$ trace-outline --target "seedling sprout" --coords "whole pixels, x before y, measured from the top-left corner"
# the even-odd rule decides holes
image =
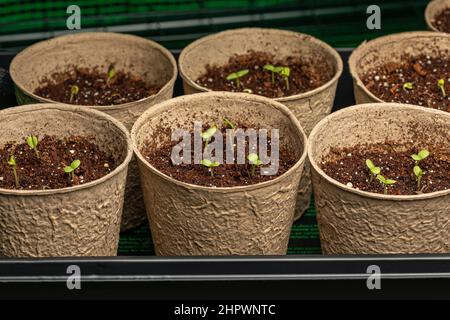
[[[35,149],[36,156],[39,160],[40,157],[40,154],[37,148],[38,144],[38,138],[36,136],[32,135],[31,135],[27,137],[26,136],[26,141],[31,150]]]
[[[285,67],[281,66],[282,67],[276,67],[276,72],[277,72],[285,79],[286,85],[286,90],[289,90],[289,83],[290,69],[289,67]]]
[[[263,164],[256,153],[250,153],[247,158],[252,165],[251,171],[251,175],[252,177],[254,176],[255,168]]]
[[[392,185],[396,183],[396,181],[391,179],[387,179],[383,176],[379,174],[378,173],[377,178],[383,185],[384,187],[384,194],[388,195],[387,194],[387,187],[388,185]]]
[[[229,74],[226,79],[230,81],[235,80],[236,80],[236,85],[238,89],[241,87],[240,80],[240,78],[244,76],[249,73],[249,71],[248,69],[245,69]]]
[[[437,83],[438,86],[441,90],[442,94],[444,98],[446,97],[445,84],[445,80],[443,79],[439,79]]]
[[[428,157],[430,153],[429,152],[428,150],[424,149],[422,150],[420,150],[418,154],[415,154],[411,155],[412,159],[415,160],[415,164],[418,165],[420,161],[421,161]]]
[[[72,180],[74,180],[75,174],[74,176],[74,171],[79,167],[81,163],[80,160],[76,159],[70,165],[65,167],[64,170],[64,172],[69,174],[70,175]]]
[[[268,64],[263,67],[263,69],[264,69],[271,72],[271,82],[273,86],[275,82],[275,77],[274,79],[275,73],[275,66],[271,65],[272,64]]]
[[[71,88],[71,93],[69,102],[72,103],[72,102],[74,98],[78,93],[79,91],[79,87],[75,85],[74,84]]]
[[[17,166],[16,161],[14,155],[11,155],[8,161],[8,164],[12,167],[15,180],[15,182],[16,188],[20,188],[19,178],[17,172]]]
[[[413,171],[417,179],[417,191],[420,191],[421,183],[421,179],[424,173],[424,171],[417,165],[415,165],[413,169]]]
[[[409,82],[407,82],[403,84],[403,88],[405,91],[410,90],[414,89],[413,88],[413,83]]]
[[[379,175],[381,171],[380,167],[375,166],[371,160],[369,159],[367,159],[366,162],[366,164],[369,169],[371,173],[370,178],[370,182],[374,181],[373,180],[373,177]]]
[[[228,127],[232,129],[235,129],[236,128],[235,124],[232,123],[229,119],[225,118],[223,118],[223,123]]]
[[[212,162],[212,161],[208,159],[204,159],[201,161],[201,165],[202,165],[209,168],[210,173],[212,177],[214,176],[213,169],[214,167],[218,167],[220,164],[220,163],[216,161]]]
[[[204,150],[206,151],[206,150],[211,139],[213,137],[217,130],[217,127],[214,125],[210,127],[210,128],[200,134],[205,142],[205,146]]]
[[[107,73],[108,78],[107,79],[107,83],[109,83],[109,82],[116,74],[116,70],[115,70],[113,65],[110,65],[110,66]]]

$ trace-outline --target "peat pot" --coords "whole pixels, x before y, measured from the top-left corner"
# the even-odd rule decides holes
[[[378,103],[353,106],[334,113],[322,120],[313,130],[309,138],[308,153],[311,164],[316,207],[322,250],[324,254],[395,254],[446,253],[450,252],[450,190],[412,195],[386,195],[357,190],[335,180],[326,175],[319,165],[324,160],[331,148],[353,147],[358,144],[367,142],[384,144],[387,139],[400,143],[413,142],[419,146],[427,145],[431,148],[437,144],[450,145],[450,114],[442,111],[403,104],[387,103]],[[418,138],[416,132],[427,132],[426,138]]]
[[[40,42],[25,49],[14,58],[10,67],[10,73],[16,87],[16,94],[19,104],[42,102],[56,103],[55,101],[37,96],[33,93],[44,77],[50,77],[53,73],[66,70],[71,65],[90,68],[99,66],[106,71],[112,63],[117,70],[128,71],[141,77],[150,83],[157,84],[162,86],[159,92],[146,98],[133,102],[111,106],[84,106],[82,107],[102,111],[112,116],[124,124],[130,131],[136,119],[146,110],[155,104],[171,98],[173,94],[173,89],[177,74],[177,69],[175,60],[170,52],[160,45],[152,41],[136,36],[112,33],[96,33],[84,32],[54,38],[50,40]],[[122,231],[142,224],[145,220],[145,211],[140,184],[137,163],[134,159],[130,164],[126,190],[124,211],[122,223]]]
[[[94,137],[94,141],[99,148],[114,157],[119,164],[117,168],[102,178],[80,185],[61,189],[43,190],[20,190],[0,189],[0,256],[15,257],[93,256],[115,256],[117,252],[120,226],[128,165],[132,157],[132,150],[129,135],[125,127],[115,119],[100,112],[87,108],[54,104],[38,104],[7,109],[0,111],[0,145],[13,141],[20,141],[31,132],[37,136],[54,135],[62,138],[74,135]],[[68,122],[71,126],[65,126]]]
[[[398,62],[402,60],[402,56],[408,54],[413,56],[421,54],[426,54],[432,56],[436,56],[435,51],[439,50],[443,51],[450,50],[450,34],[432,32],[430,31],[422,31],[418,32],[408,32],[385,36],[367,42],[363,42],[359,47],[354,50],[349,59],[349,67],[353,80],[355,100],[357,104],[376,102],[384,102],[370,92],[364,85],[360,77],[366,72],[378,66],[391,62]]]
[[[192,43],[181,52],[179,63],[180,74],[183,80],[185,94],[209,91],[210,90],[195,83],[196,79],[205,72],[207,65],[225,65],[233,55],[246,53],[250,50],[262,52],[275,53],[281,59],[290,56],[300,56],[304,57],[313,56],[319,53],[325,56],[329,65],[334,71],[334,76],[330,81],[320,87],[308,92],[291,96],[272,99],[286,105],[297,118],[307,134],[311,131],[315,124],[331,112],[333,106],[337,84],[343,69],[343,63],[338,53],[331,47],[325,43],[309,35],[284,30],[253,28],[243,28],[217,33],[200,39]],[[310,179],[309,163],[307,160],[299,189],[295,218],[298,219],[309,206],[312,189]]]
[[[448,8],[450,8],[450,0],[432,0],[434,1],[430,1],[426,8],[425,13],[425,18],[427,25],[429,29],[438,32],[440,31],[433,25],[436,15],[440,13],[444,10]]]
[[[298,185],[306,157],[306,135],[295,117],[284,105],[269,99],[253,95],[239,93],[211,92],[179,97],[160,104],[144,113],[135,124],[132,130],[133,146],[138,159],[145,201],[156,253],[163,256],[182,255],[282,255],[286,254],[295,206]],[[195,120],[205,123],[221,123],[224,116],[234,119],[244,119],[250,127],[280,130],[280,145],[290,146],[296,153],[297,161],[287,172],[272,180],[247,186],[227,187],[211,187],[199,186],[178,181],[160,172],[147,162],[141,151],[146,142],[150,138],[160,145],[164,139],[170,139],[170,133],[163,137],[157,134],[162,130],[167,133],[177,128],[191,129]]]

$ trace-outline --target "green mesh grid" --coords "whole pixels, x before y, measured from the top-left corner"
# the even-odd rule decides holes
[[[179,49],[201,36],[226,29],[247,26],[254,26],[280,28],[303,32],[320,38],[334,46],[341,47],[355,46],[364,40],[385,34],[403,31],[425,29],[423,13],[428,0],[302,0],[178,0],[174,1],[142,0],[54,1],[38,1],[0,0],[0,48],[19,47],[53,36],[56,32],[66,30],[66,9],[68,5],[75,4],[80,6],[82,15],[82,29],[98,29],[132,33],[154,39],[171,49]],[[367,6],[375,3],[382,8],[382,31],[370,31],[365,26]],[[31,32],[33,36],[27,37]]]

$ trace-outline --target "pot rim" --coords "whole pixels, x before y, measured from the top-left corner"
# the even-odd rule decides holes
[[[436,32],[443,32],[439,30],[431,23],[431,20],[435,17],[431,15],[434,10],[435,9],[442,4],[442,5],[446,4],[450,9],[450,1],[446,0],[432,0],[427,4],[424,15],[425,15],[425,20],[428,27],[432,30]]]
[[[26,113],[39,110],[41,112],[50,109],[55,109],[64,112],[84,113],[84,114],[94,118],[107,120],[110,123],[117,127],[124,135],[127,145],[127,154],[123,161],[112,171],[106,175],[100,178],[82,185],[63,188],[44,190],[35,189],[29,190],[21,190],[0,188],[0,195],[17,196],[38,196],[45,195],[64,194],[90,188],[98,185],[116,176],[127,168],[129,163],[132,159],[133,153],[130,134],[123,124],[111,116],[99,111],[78,106],[49,103],[40,103],[36,104],[31,104],[0,110],[0,116],[12,114],[17,114]]]
[[[287,102],[295,100],[307,98],[327,89],[336,83],[340,77],[343,71],[343,60],[335,49],[323,41],[310,35],[293,31],[270,28],[237,28],[216,33],[203,37],[191,43],[182,50],[179,57],[179,70],[181,78],[191,86],[203,92],[215,92],[215,91],[199,85],[192,79],[186,75],[184,64],[187,52],[209,40],[218,38],[219,37],[226,37],[235,34],[235,33],[252,31],[267,32],[283,35],[288,35],[299,36],[309,38],[305,41],[310,41],[316,43],[323,49],[332,55],[336,64],[336,69],[332,78],[327,82],[321,86],[306,92],[289,96],[277,98],[268,98],[275,101],[282,102]]]
[[[225,193],[247,191],[264,188],[268,186],[279,182],[287,178],[305,162],[307,155],[307,143],[308,139],[303,129],[297,119],[287,107],[280,103],[268,98],[251,94],[215,91],[217,92],[205,92],[186,95],[171,99],[158,104],[152,108],[143,113],[135,123],[131,131],[131,138],[134,152],[139,161],[154,173],[167,182],[172,183],[185,188],[210,192]],[[142,126],[152,116],[159,114],[163,112],[172,110],[172,105],[177,102],[185,100],[194,100],[198,97],[225,98],[235,100],[257,100],[258,102],[268,104],[282,112],[291,122],[300,135],[303,141],[303,150],[301,155],[294,165],[287,171],[281,175],[271,180],[245,186],[223,187],[214,187],[202,186],[184,182],[175,179],[159,171],[145,159],[138,147],[136,142],[136,138]]]
[[[419,38],[442,37],[448,38],[450,42],[450,34],[440,32],[430,31],[412,31],[410,32],[405,32],[387,35],[376,38],[368,41],[366,40],[361,43],[358,47],[354,49],[350,56],[348,61],[349,69],[351,75],[354,82],[355,86],[364,91],[365,94],[375,101],[380,102],[386,102],[376,96],[366,88],[361,79],[358,73],[356,66],[359,60],[355,57],[363,52],[368,51],[375,45],[385,44],[390,43],[394,43],[401,39],[404,39],[405,37],[415,39]],[[385,40],[389,39],[389,41]]]
[[[39,42],[27,47],[14,57],[10,65],[9,71],[11,78],[16,86],[27,95],[38,101],[46,103],[54,103],[75,106],[79,105],[73,104],[63,103],[36,95],[25,87],[23,84],[17,81],[16,70],[17,61],[23,56],[33,49],[39,49],[56,40],[63,39],[69,39],[73,38],[79,41],[83,41],[84,38],[90,38],[95,37],[97,40],[106,36],[109,38],[113,37],[119,41],[123,39],[134,40],[146,42],[161,52],[170,62],[172,66],[172,74],[170,80],[165,83],[158,92],[142,99],[126,103],[108,106],[88,105],[83,105],[83,107],[95,109],[103,111],[126,109],[138,103],[145,102],[157,96],[171,88],[175,83],[178,73],[177,63],[174,57],[170,51],[158,43],[154,41],[141,37],[129,34],[116,33],[112,32],[78,32],[76,33],[59,36]]]
[[[324,179],[329,183],[344,191],[350,192],[365,197],[374,199],[398,201],[402,201],[421,200],[434,198],[446,195],[450,195],[450,189],[437,191],[429,193],[425,193],[417,195],[387,195],[365,191],[357,190],[346,185],[328,176],[318,165],[316,161],[312,156],[312,149],[317,134],[325,128],[327,123],[334,120],[335,116],[347,113],[351,114],[354,110],[362,110],[367,108],[378,109],[390,109],[395,108],[408,109],[416,113],[425,113],[438,115],[447,118],[450,122],[450,113],[433,109],[413,105],[394,103],[366,103],[347,107],[332,113],[321,120],[313,129],[309,136],[308,143],[308,158],[313,169]]]

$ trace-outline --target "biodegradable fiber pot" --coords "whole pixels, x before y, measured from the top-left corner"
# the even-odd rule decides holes
[[[349,59],[349,68],[353,79],[355,100],[357,104],[376,102],[384,102],[370,92],[364,85],[360,77],[362,75],[369,70],[389,62],[397,62],[401,61],[403,55],[408,54],[413,56],[421,54],[427,54],[431,56],[435,56],[435,51],[439,50],[443,51],[450,50],[450,34],[432,32],[430,31],[423,31],[419,32],[408,32],[385,36],[367,42],[363,42],[359,47],[354,50]]]
[[[441,13],[444,9],[450,8],[450,0],[432,0],[434,1],[430,1],[426,8],[425,13],[425,18],[428,28],[434,31],[439,32],[439,31],[434,25],[434,20],[437,14]]]
[[[40,102],[56,102],[33,94],[43,77],[48,77],[56,72],[65,70],[71,65],[90,68],[100,66],[106,71],[109,65],[113,64],[117,70],[124,70],[140,76],[146,81],[163,86],[158,93],[138,101],[112,106],[82,106],[86,108],[95,109],[106,113],[121,121],[129,131],[138,117],[146,110],[155,104],[171,98],[173,94],[173,89],[177,74],[176,62],[170,52],[160,45],[150,40],[130,35],[111,33],[82,33],[62,36],[30,46],[15,57],[11,64],[10,70],[11,76],[16,86],[16,94],[19,104],[24,104]],[[122,224],[122,230],[137,226],[145,221],[145,212],[136,159],[130,165],[126,191],[124,212]]]
[[[272,100],[254,95],[236,93],[212,92],[179,97],[163,103],[145,112],[138,120],[131,131],[134,149],[138,158],[145,201],[155,248],[158,255],[281,255],[286,254],[295,206],[298,185],[306,156],[306,135],[293,114],[283,105]],[[234,119],[245,119],[245,124],[257,128],[280,129],[280,145],[288,145],[297,152],[298,161],[287,172],[272,180],[248,186],[226,187],[214,188],[194,185],[178,181],[161,173],[146,161],[140,151],[150,136],[159,143],[171,137],[154,136],[158,128],[173,130],[177,128],[192,129],[194,120],[204,123],[220,123],[224,116]]]
[[[330,68],[334,68],[334,76],[330,81],[320,87],[308,92],[291,96],[273,99],[288,107],[297,118],[308,135],[315,124],[331,112],[333,106],[337,84],[343,69],[343,63],[338,53],[331,47],[325,43],[309,35],[284,30],[253,28],[244,28],[226,31],[202,38],[192,43],[181,52],[179,62],[180,74],[183,80],[185,94],[209,91],[210,90],[195,83],[196,79],[205,72],[206,65],[225,65],[233,55],[246,53],[250,50],[275,53],[277,58],[284,58],[290,56],[313,57],[319,53],[326,57]],[[309,161],[305,165],[304,175],[301,180],[296,208],[295,219],[298,219],[309,206],[312,189],[310,179]]]
[[[446,253],[450,252],[450,190],[446,190],[418,195],[387,195],[360,191],[338,182],[326,175],[320,167],[331,147],[350,147],[367,141],[383,144],[386,139],[400,143],[414,141],[419,146],[427,145],[431,147],[436,144],[450,144],[450,114],[437,110],[401,104],[387,103],[376,103],[353,106],[334,113],[322,120],[313,130],[309,138],[308,155],[311,163],[312,175],[322,250],[326,254],[385,254]],[[427,141],[420,141],[414,137],[417,131],[427,132]]]
[[[131,142],[126,128],[115,119],[100,112],[81,107],[65,106],[54,104],[38,104],[7,109],[0,111],[0,145],[13,141],[22,141],[23,137],[31,132],[39,136],[52,135],[63,137],[74,135],[95,137],[95,142],[101,149],[114,157],[119,165],[115,170],[100,179],[81,185],[62,189],[46,190],[18,190],[0,189],[0,256],[18,257],[81,256],[115,256],[117,252],[127,169],[132,156]],[[70,123],[69,127],[63,124]]]

